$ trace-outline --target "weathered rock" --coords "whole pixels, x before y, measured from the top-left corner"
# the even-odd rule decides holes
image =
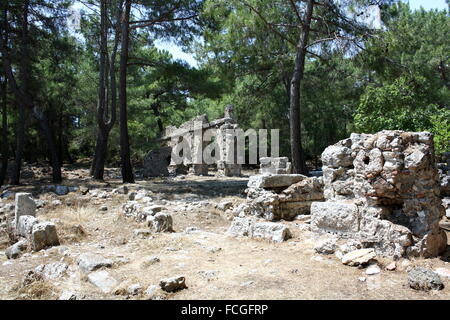
[[[168,167],[170,163],[171,157],[172,147],[163,147],[158,149],[152,150],[144,157],[143,166],[143,173],[144,177],[149,177],[168,176],[169,174]]]
[[[257,175],[249,177],[248,186],[250,188],[275,189],[280,188],[286,188],[296,183],[301,181],[307,177],[303,175],[299,174],[277,174],[275,175]]]
[[[148,225],[152,230],[154,232],[171,232],[173,231],[172,224],[173,226],[173,221],[171,215],[164,213],[160,212],[153,216],[147,216],[147,221]]]
[[[28,245],[27,241],[25,240],[20,240],[11,246],[6,249],[5,253],[8,259],[15,259],[19,258],[26,249],[27,249]]]
[[[320,239],[316,244],[314,247],[314,249],[317,253],[326,254],[332,254],[335,252],[337,245],[337,239],[335,238],[327,238],[323,239]]]
[[[138,295],[141,291],[142,293],[142,288],[140,284],[134,284],[130,285],[127,289],[127,293],[131,295]]]
[[[444,209],[440,206],[438,176],[435,164],[432,134],[425,132],[382,131],[375,134],[352,134],[349,139],[342,140],[326,149],[322,154],[325,203],[312,203],[311,208],[311,231],[333,233],[344,238],[352,238],[362,242],[364,246],[374,248],[378,255],[395,259],[405,256],[415,256],[432,257],[442,252],[446,246],[446,235],[439,227],[439,220],[444,214]]]
[[[364,265],[368,263],[372,260],[376,258],[376,256],[375,252],[373,248],[368,248],[364,249],[361,249],[350,252],[344,255],[341,261],[342,261],[343,264],[351,266],[355,266]]]
[[[396,270],[397,266],[395,261],[394,261],[390,263],[386,266],[386,270],[391,271],[392,271]]]
[[[102,256],[89,253],[83,253],[78,257],[77,262],[77,263],[81,270],[85,271],[86,272],[93,271],[103,267],[107,267],[108,268],[112,266],[113,262],[111,259],[109,259],[102,257]]]
[[[17,228],[17,234],[23,237],[27,238],[31,235],[32,231],[34,225],[38,223],[38,219],[33,216],[27,215],[22,215],[24,216],[20,216],[18,221]]]
[[[444,285],[439,275],[431,270],[419,267],[414,268],[408,272],[408,283],[410,287],[416,290],[428,291],[431,290],[440,290],[444,288]]]
[[[59,300],[79,300],[79,299],[78,295],[74,292],[72,291],[68,291],[66,290],[62,292],[58,299]]]
[[[445,278],[450,279],[450,269],[448,268],[438,268],[435,270],[435,274],[436,273],[441,277]]]
[[[276,242],[281,242],[286,240],[291,237],[291,233],[287,226],[280,223],[266,222],[259,222],[254,218],[245,218],[235,217],[227,233],[232,236],[244,236],[254,238],[261,238],[270,240]]]
[[[160,285],[161,289],[167,292],[174,292],[188,288],[187,287],[185,281],[185,277],[183,276],[176,276],[174,277],[160,280]]]
[[[263,157],[261,158],[260,159],[260,174],[291,174],[292,172],[292,166],[287,157]]]
[[[134,236],[142,239],[145,238],[149,237],[151,234],[151,230],[147,229],[135,229],[133,232]]]
[[[322,231],[342,235],[347,235],[355,233],[358,231],[359,212],[357,207],[354,203],[331,202],[313,202],[311,206],[311,230],[317,232]]]
[[[100,271],[95,271],[91,273],[87,276],[89,282],[97,287],[104,293],[109,293],[116,287],[118,283],[117,280],[112,277],[107,271],[103,270],[98,270]]]
[[[221,202],[217,205],[217,209],[222,210],[220,211],[225,211],[232,208],[233,206],[233,202],[228,200],[225,200]]]
[[[380,267],[378,265],[374,264],[375,265],[371,265],[367,268],[365,273],[368,275],[375,275],[380,273],[381,271]]]
[[[36,214],[36,205],[30,193],[16,193],[15,196],[15,217],[16,227],[17,227],[19,219],[19,217],[24,215],[31,216],[35,216]]]
[[[51,222],[42,222],[33,225],[32,231],[30,239],[32,247],[34,251],[38,251],[47,247],[56,246],[60,244],[56,230],[55,224]]]
[[[44,278],[55,279],[59,278],[65,275],[66,274],[69,267],[67,264],[60,262],[57,262],[53,263],[40,265],[36,267],[35,271],[42,274]]]

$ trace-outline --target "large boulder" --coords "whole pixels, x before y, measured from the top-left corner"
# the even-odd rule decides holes
[[[411,288],[418,290],[426,291],[433,290],[439,290],[444,288],[444,285],[439,275],[431,270],[419,267],[417,267],[408,272],[408,283]]]
[[[172,147],[163,147],[158,149],[152,150],[144,157],[143,166],[143,173],[144,177],[151,177],[168,176],[169,174],[168,167],[170,163],[171,157]]]
[[[59,245],[59,239],[56,231],[56,227],[54,223],[50,222],[42,222],[33,225],[31,236],[31,244],[34,251],[38,251],[45,248]]]

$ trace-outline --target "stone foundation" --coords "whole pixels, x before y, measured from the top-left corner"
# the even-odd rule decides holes
[[[270,221],[285,220],[292,220],[299,215],[306,215],[310,213],[310,207],[313,201],[319,201],[323,200],[323,194],[321,178],[313,177],[310,178],[303,175],[295,174],[265,174],[259,175],[251,176],[248,183],[248,188],[246,189],[247,197],[246,201],[234,210],[235,215],[249,215],[263,218]]]
[[[436,167],[432,134],[425,132],[382,131],[376,134],[352,134],[351,137],[326,148],[322,155],[324,191],[326,202],[311,204],[311,231],[337,234],[339,237],[355,239],[361,242],[364,247],[373,247],[378,255],[396,258],[404,256],[414,256],[433,257],[445,250],[447,241],[445,233],[439,227],[439,220],[445,214],[439,196],[439,179]]]

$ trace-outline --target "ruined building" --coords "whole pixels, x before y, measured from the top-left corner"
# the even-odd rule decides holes
[[[382,131],[375,134],[353,134],[348,138],[326,148],[322,155],[325,202],[313,202],[311,208],[311,229],[316,232],[333,234],[340,237],[358,240],[365,247],[373,247],[378,255],[396,258],[403,256],[417,256],[430,257],[438,255],[446,248],[447,241],[444,231],[439,228],[439,221],[444,212],[439,195],[439,179],[434,156],[433,135],[427,132]]]
[[[162,139],[168,146],[159,149],[150,151],[144,159],[144,176],[165,176],[171,174],[184,174],[189,173],[197,175],[208,175],[208,165],[202,155],[204,150],[211,144],[210,137],[205,136],[206,131],[213,132],[213,138],[217,144],[217,160],[215,164],[219,174],[227,176],[240,176],[242,165],[236,163],[236,155],[237,149],[235,137],[227,132],[227,129],[238,129],[239,127],[234,118],[232,105],[226,105],[224,116],[225,117],[209,122],[207,115],[198,116],[184,123],[180,127],[168,126]],[[181,147],[188,153],[178,152]],[[234,159],[233,163],[226,159]],[[175,160],[182,159],[180,163]]]

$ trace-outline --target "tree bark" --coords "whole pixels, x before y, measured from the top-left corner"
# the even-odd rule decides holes
[[[2,141],[1,145],[2,155],[2,164],[0,172],[0,187],[5,183],[8,165],[9,152],[8,143],[8,129],[7,98],[7,86],[8,82],[7,80],[6,73],[2,76],[4,77],[1,88],[2,88]],[[0,36],[6,43],[8,42],[7,21],[7,14],[8,8],[6,3],[2,9],[2,32]],[[3,36],[3,32],[5,33]]]
[[[108,66],[108,41],[107,36],[108,32],[107,19],[107,0],[101,0],[101,27],[100,54],[99,89],[99,100],[97,112],[97,118],[98,128],[95,152],[91,168],[91,174],[95,180],[103,180],[104,176],[104,168],[107,156],[107,149],[109,134],[116,120],[116,103],[117,95],[115,69],[115,63],[119,39],[119,30],[116,26],[115,42]],[[118,10],[117,25],[119,22],[120,14],[121,10]],[[110,102],[108,98],[108,89],[110,89]],[[107,120],[110,113],[111,119]]]
[[[8,134],[7,111],[7,80],[6,77],[2,83],[2,141],[1,147],[2,153],[2,164],[0,172],[0,187],[5,183],[7,170],[8,166]]]
[[[314,0],[308,0],[301,34],[297,46],[297,52],[296,54],[294,71],[292,76],[290,88],[290,136],[291,150],[292,166],[294,173],[308,174],[306,166],[304,154],[302,148],[301,125],[301,107],[300,94],[301,82],[303,78],[307,43],[308,42],[310,27],[314,5]]]
[[[126,90],[127,70],[128,57],[129,35],[129,21],[131,6],[131,0],[125,0],[125,9],[122,16],[121,27],[121,44],[120,65],[119,94],[120,116],[120,130],[121,166],[122,178],[124,183],[134,183],[134,175],[132,169],[130,154],[130,149],[127,114],[127,94]]]

